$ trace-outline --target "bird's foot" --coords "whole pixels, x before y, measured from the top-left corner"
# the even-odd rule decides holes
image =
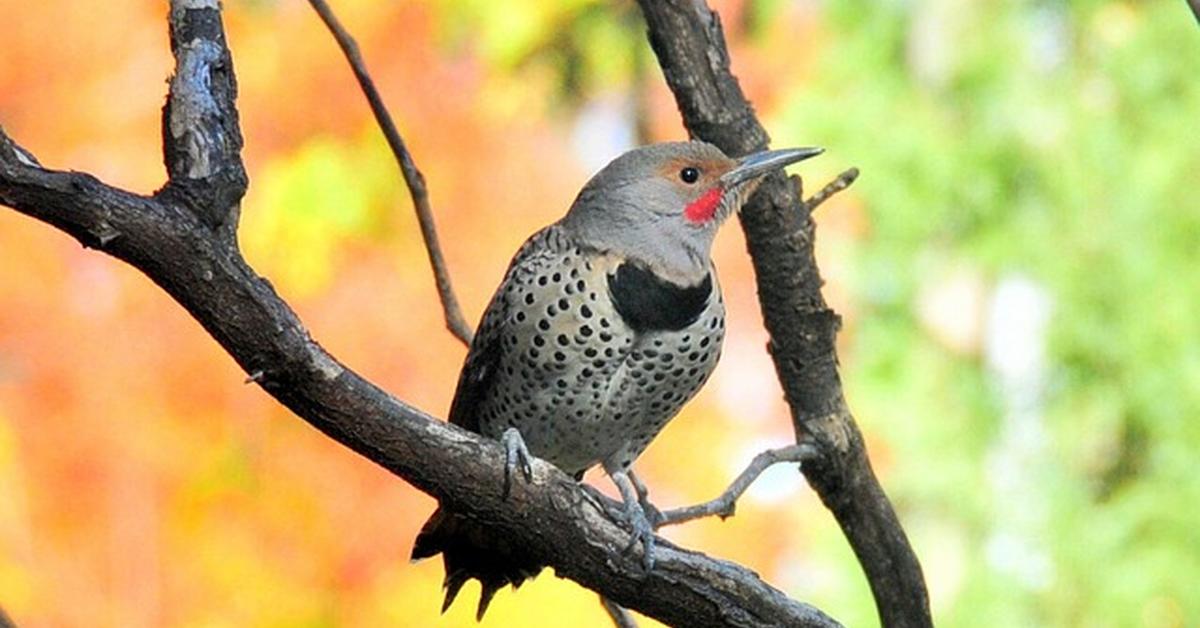
[[[654,527],[648,517],[638,490],[627,472],[623,470],[609,471],[610,476],[620,491],[624,505],[624,513],[626,521],[630,527],[632,536],[624,551],[629,552],[636,546],[640,544],[643,550],[643,566],[648,573],[653,567],[655,540]],[[661,516],[655,508],[656,516]]]
[[[503,433],[500,440],[505,450],[505,470],[503,496],[506,500],[510,494],[512,486],[512,479],[518,467],[526,482],[532,482],[532,474],[531,455],[518,429],[514,427],[509,427]]]
[[[646,517],[654,530],[658,529],[665,518],[661,510],[656,507],[649,499],[649,492],[648,488],[638,475],[631,468],[627,473],[635,489],[639,503]]]
[[[646,572],[651,571],[654,565],[655,533],[647,514],[639,503],[633,502],[631,508],[627,504],[626,516],[631,527],[632,534],[630,542],[624,550],[628,554],[636,546],[640,544],[643,550],[643,566]]]

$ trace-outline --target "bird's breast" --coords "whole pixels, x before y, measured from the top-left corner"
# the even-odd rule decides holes
[[[680,288],[612,258],[573,248],[551,255],[543,255],[510,275],[503,294],[507,314],[501,325],[500,358],[493,385],[481,409],[482,432],[496,438],[507,427],[518,427],[532,453],[573,474],[607,459],[632,460],[705,381],[715,365],[724,331],[723,306],[712,276],[692,287]]]

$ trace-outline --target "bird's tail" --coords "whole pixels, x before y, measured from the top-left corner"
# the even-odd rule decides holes
[[[497,591],[508,583],[517,588],[526,580],[537,575],[544,566],[532,558],[520,547],[513,544],[509,539],[495,535],[474,521],[439,507],[425,524],[415,540],[411,557],[414,561],[442,554],[445,573],[444,587],[446,591],[442,612],[447,610],[463,585],[473,577],[481,582],[482,590],[476,618],[481,620],[491,600]]]

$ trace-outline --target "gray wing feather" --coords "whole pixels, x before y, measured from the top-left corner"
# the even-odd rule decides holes
[[[552,257],[552,251],[566,245],[566,239],[557,226],[553,225],[537,232],[528,239],[517,252],[510,264],[505,276],[484,313],[461,372],[449,413],[449,422],[477,433],[481,432],[479,418],[477,410],[490,390],[503,355],[503,344],[510,305],[506,299],[510,284],[528,276]]]

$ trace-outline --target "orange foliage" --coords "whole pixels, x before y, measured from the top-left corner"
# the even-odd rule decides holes
[[[317,433],[258,390],[183,310],[137,272],[11,210],[0,211],[0,601],[22,626],[472,625],[473,603],[464,600],[439,620],[441,565],[407,562],[411,539],[434,503],[426,496]],[[299,312],[315,337],[346,363],[419,407],[443,414],[464,350],[445,332],[419,234],[393,163],[335,46],[303,2],[226,2],[226,21],[241,90],[240,105],[251,185],[242,213],[242,240],[250,261]],[[354,32],[429,184],[452,273],[469,318],[477,317],[515,249],[528,233],[562,214],[587,175],[569,149],[567,124],[544,106],[554,89],[549,76],[500,76],[466,50],[448,51],[437,42],[438,4],[348,1],[335,3]],[[157,125],[171,63],[161,0],[0,2],[0,124],[49,166],[89,171],[116,185],[150,193],[164,178]],[[639,465],[663,507],[714,496],[760,447],[790,442],[791,428],[767,355],[748,261],[736,227],[727,230],[715,252],[730,306],[730,344],[713,382],[656,443]],[[793,517],[830,524],[796,474],[787,471],[743,502],[736,518],[671,529],[668,537],[749,565],[774,581],[808,542]],[[500,594],[484,625],[609,625],[593,594],[545,574],[516,595]],[[655,73],[651,117],[662,139],[682,136],[673,105]],[[769,58],[748,52],[737,64],[754,97],[770,102],[772,85],[753,65]]]

